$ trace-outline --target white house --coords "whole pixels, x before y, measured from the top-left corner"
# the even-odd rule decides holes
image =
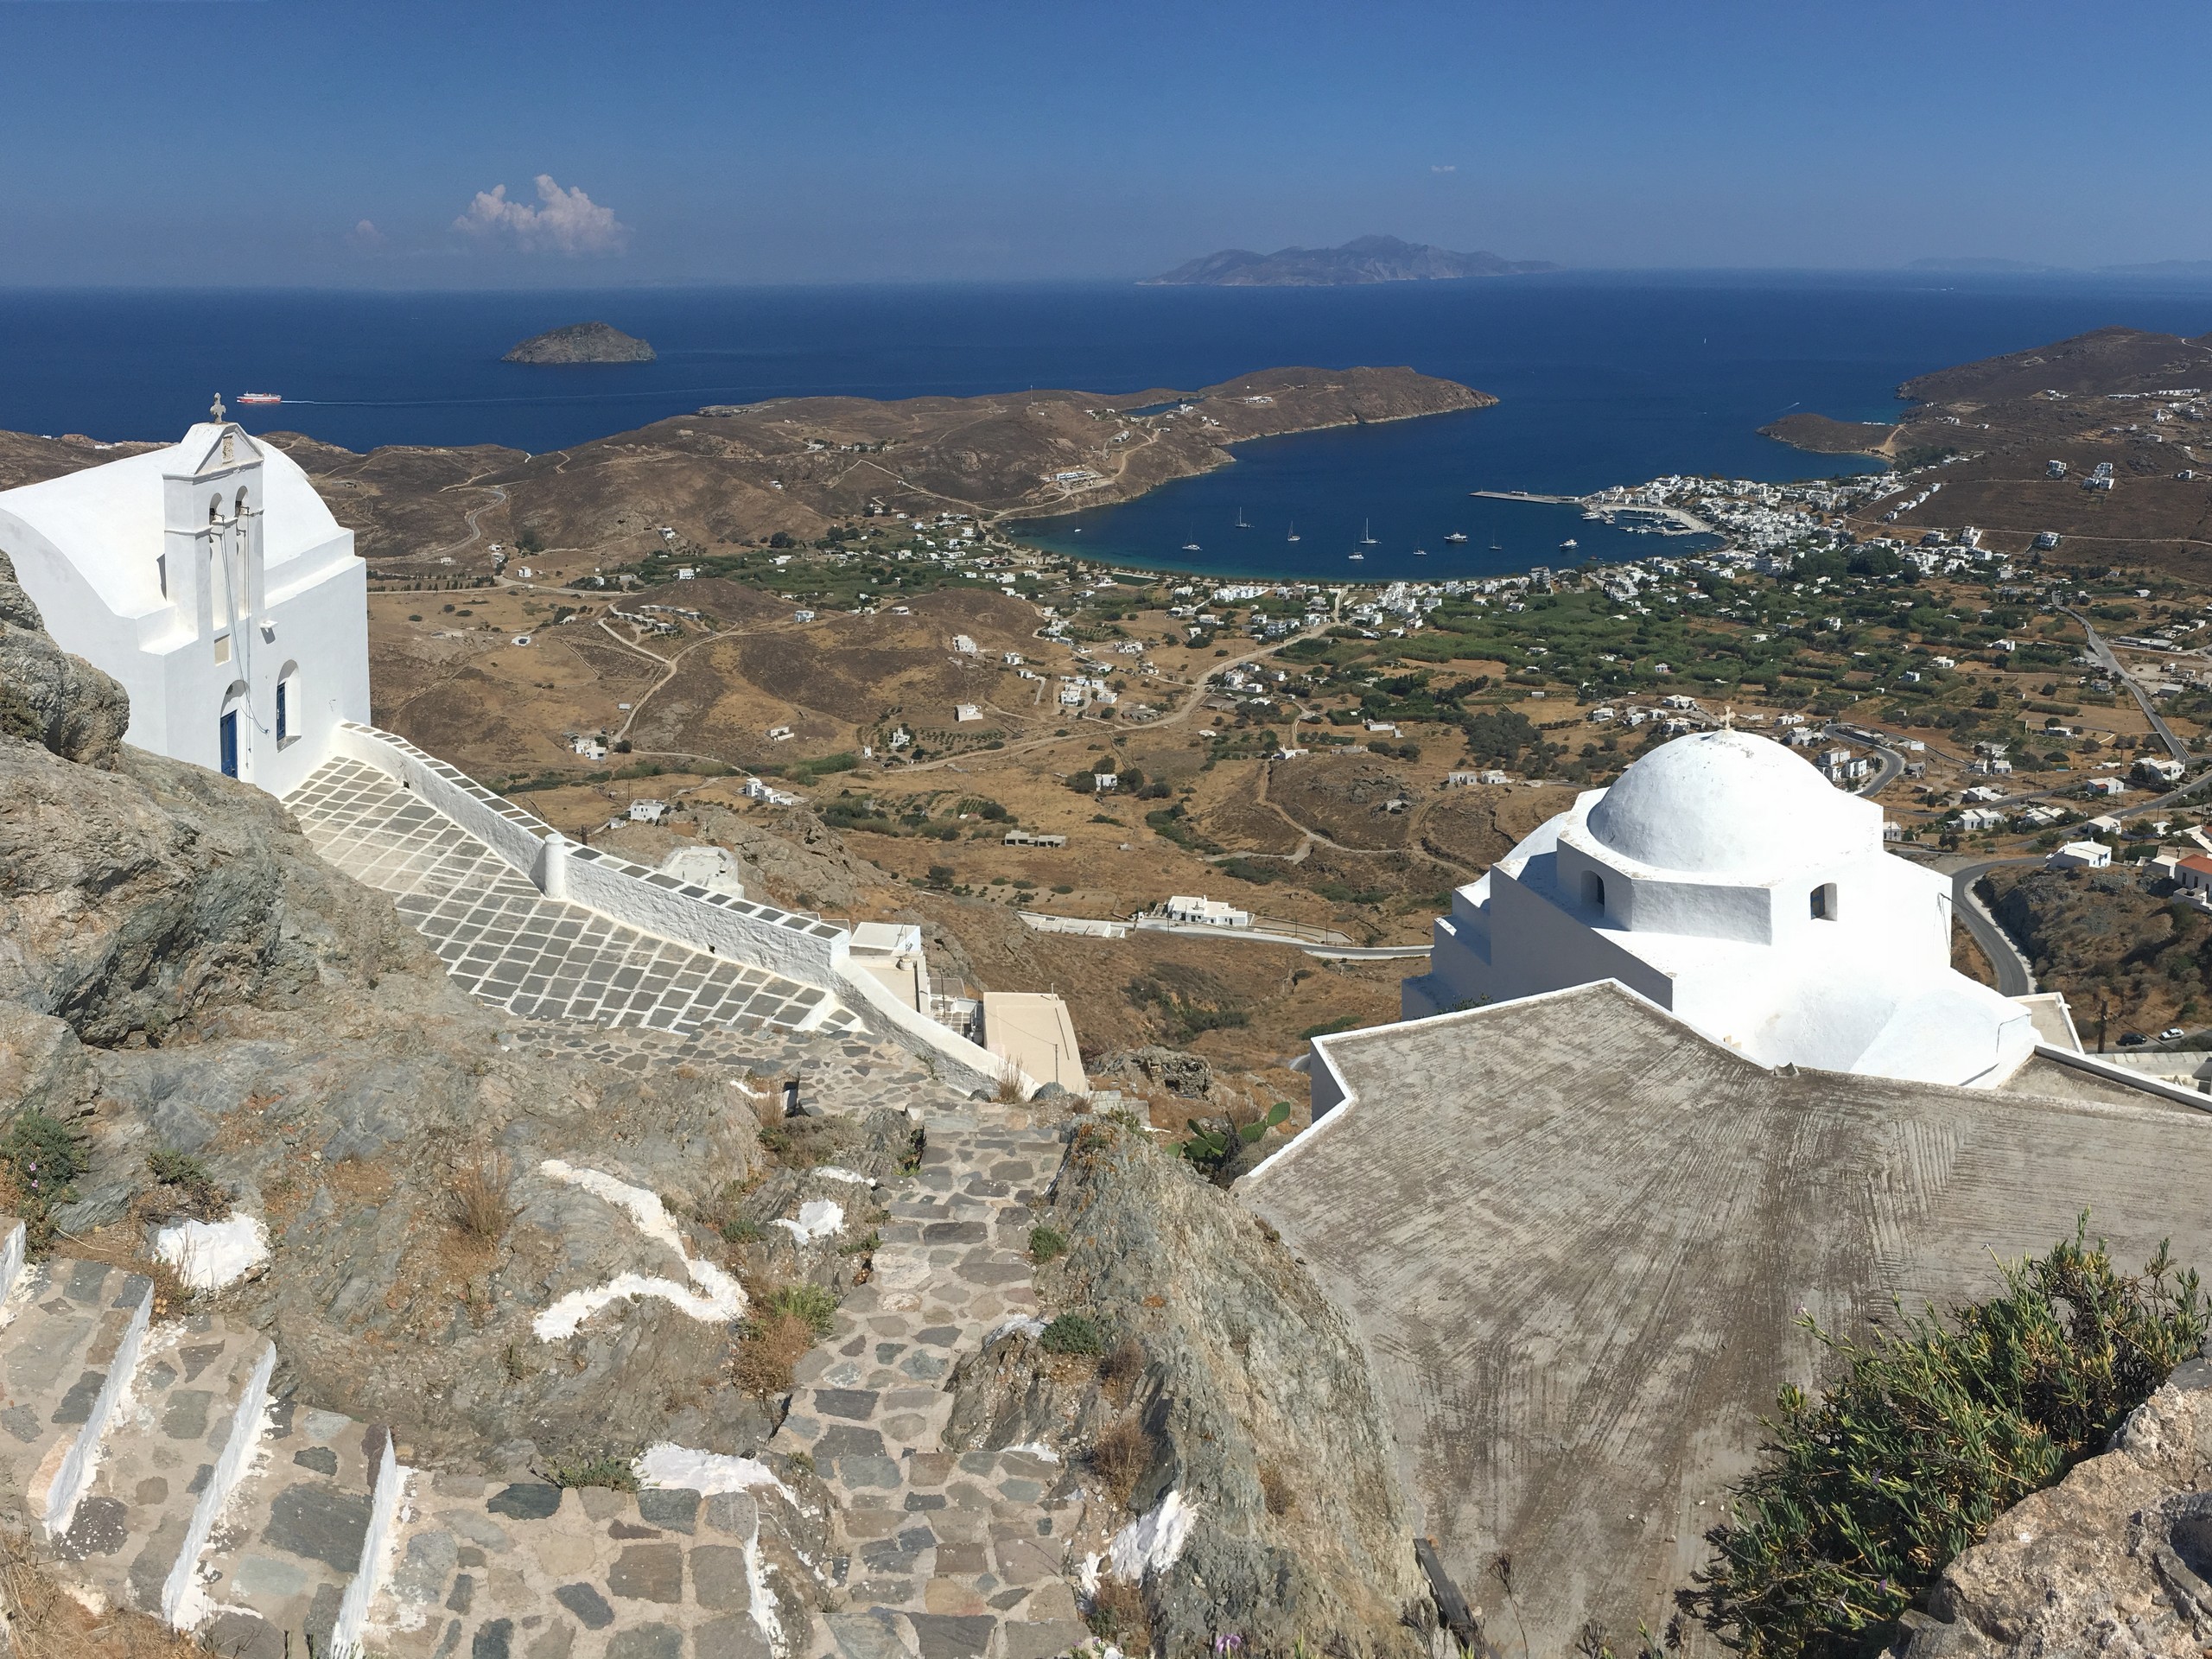
[[[302,469],[281,452],[221,419],[219,402],[213,420],[193,426],[180,443],[0,493],[0,543],[58,643],[113,676],[129,693],[132,713],[125,740],[137,747],[228,773],[280,796],[296,787],[327,758],[338,725],[370,719],[365,565]]]
[[[1178,923],[1242,928],[1250,925],[1250,912],[1230,906],[1223,901],[1212,901],[1204,896],[1175,895],[1169,898],[1163,907],[1168,920]]]
[[[2007,1077],[2034,1049],[2028,1010],[1950,969],[1951,892],[1948,879],[1885,852],[1880,805],[1833,789],[1809,763],[1780,745],[1740,730],[1719,729],[1670,741],[1634,762],[1610,790],[1586,791],[1454,896],[1451,913],[1435,923],[1431,972],[1402,983],[1405,1019],[1613,979],[1649,998],[1704,1034],[1765,1065],[1786,1064],[1954,1084],[1990,1086]]]
[[[2049,868],[2058,869],[2107,868],[2111,861],[2111,849],[2101,842],[2084,840],[2067,842],[2052,853],[2046,861]]]

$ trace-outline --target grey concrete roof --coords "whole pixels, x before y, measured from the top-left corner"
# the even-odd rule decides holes
[[[1617,985],[1321,1039],[1350,1089],[1347,1103],[1238,1185],[1359,1323],[1395,1420],[1404,1475],[1450,1569],[1510,1651],[1518,1637],[1491,1564],[1506,1553],[1531,1652],[1568,1652],[1585,1618],[1600,1618],[1619,1640],[1669,1618],[1671,1593],[1704,1559],[1721,1488],[1749,1469],[1760,1415],[1783,1382],[1814,1383],[1821,1357],[1797,1316],[1850,1332],[1929,1299],[1948,1304],[1992,1292],[1993,1261],[2040,1250],[2071,1230],[2082,1209],[2131,1267],[2169,1236],[2182,1262],[2212,1268],[2212,1116],[2155,1100],[1991,1093],[1827,1072],[1769,1072],[1711,1043]]]

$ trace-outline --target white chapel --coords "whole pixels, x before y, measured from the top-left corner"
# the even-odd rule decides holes
[[[1836,790],[1806,760],[1777,743],[1737,730],[1678,737],[1633,762],[1610,789],[1586,791],[1454,896],[1451,912],[1435,922],[1430,973],[1402,982],[1402,1014],[1408,1020],[1613,979],[1642,994],[1705,1035],[1757,1061],[1981,1088],[2000,1084],[2032,1054],[2037,1039],[2028,1008],[1951,969],[1952,893],[1948,880],[1884,850],[1879,805]]]
[[[210,421],[192,426],[181,442],[0,493],[0,543],[57,643],[118,678],[130,696],[130,744],[234,776],[280,796],[294,789],[329,755],[332,735],[342,721],[367,721],[370,709],[365,565],[302,470],[283,453],[225,420],[219,399]]]

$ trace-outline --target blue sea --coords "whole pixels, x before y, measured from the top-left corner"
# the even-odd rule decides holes
[[[1892,417],[1896,385],[1910,375],[2116,323],[2195,335],[2212,330],[2212,286],[2083,277],[1957,277],[1922,273],[1573,273],[1331,289],[1249,290],[1059,284],[462,292],[13,290],[0,297],[0,428],[109,438],[169,438],[200,417],[218,390],[251,430],[298,430],[342,446],[493,443],[544,452],[714,403],[822,393],[887,398],[1052,386],[1113,394],[1196,388],[1266,366],[1407,365],[1497,394],[1494,409],[1242,445],[1235,465],[1124,505],[1031,525],[1038,540],[1104,560],[1223,575],[1373,580],[1483,574],[1589,558],[1636,557],[1686,543],[1586,524],[1573,510],[1475,499],[1477,488],[1569,493],[1677,471],[1778,480],[1851,470],[1848,460],[1807,455],[1758,436],[1757,428],[1795,409],[1866,421]],[[591,317],[652,340],[660,356],[652,365],[556,368],[504,365],[499,356],[520,338]],[[242,391],[281,392],[279,407],[239,406]]]

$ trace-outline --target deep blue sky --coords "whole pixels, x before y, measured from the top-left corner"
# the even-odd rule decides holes
[[[1132,276],[1224,245],[1325,245],[1371,231],[1585,266],[1890,266],[1919,256],[1995,255],[2075,266],[2212,256],[2212,123],[2202,117],[2212,9],[2196,0],[2060,5],[2023,0],[1408,3],[1174,2],[685,4],[653,0],[324,3],[318,0],[0,0],[0,283],[438,286]]]

